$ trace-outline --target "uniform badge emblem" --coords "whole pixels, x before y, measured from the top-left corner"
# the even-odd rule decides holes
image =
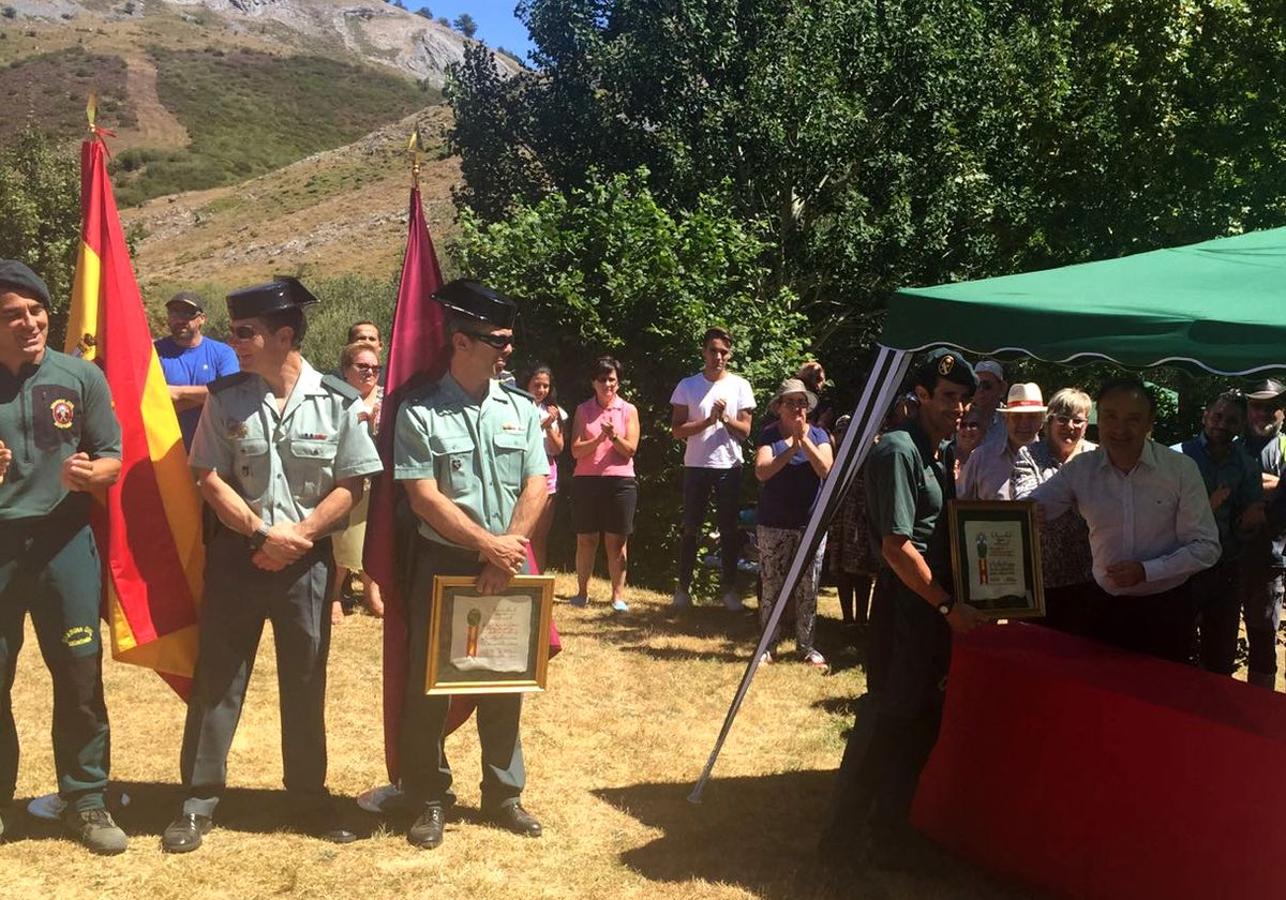
[[[938,373],[943,376],[948,375],[952,370],[955,363],[955,359],[953,355],[947,355],[940,360],[938,367]]]
[[[452,470],[457,472],[461,470],[463,464],[460,458],[456,457],[451,459],[451,466]]]
[[[72,401],[65,399],[57,399],[51,405],[51,413],[54,425],[58,428],[63,429],[70,429],[73,423],[74,411],[74,405]]]
[[[230,421],[228,424],[227,434],[229,438],[236,439],[244,439],[248,434],[248,428],[244,422]]]

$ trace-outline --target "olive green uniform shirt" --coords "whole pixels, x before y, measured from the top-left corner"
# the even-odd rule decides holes
[[[45,516],[55,509],[69,494],[60,479],[63,461],[82,450],[92,458],[121,458],[121,431],[112,409],[112,398],[104,375],[96,365],[51,349],[46,351],[40,364],[23,364],[16,376],[7,368],[0,365],[0,439],[14,455],[0,490],[0,521]],[[88,496],[83,502],[88,509]]]
[[[946,441],[936,448],[915,422],[903,428],[891,431],[884,435],[872,450],[864,468],[868,518],[872,529],[872,537],[877,546],[884,536],[900,535],[908,538],[913,546],[924,556],[934,576],[945,584],[950,584],[950,563],[944,509],[953,481],[946,467]]]
[[[307,517],[339,481],[382,471],[382,465],[367,425],[358,418],[361,408],[355,391],[338,381],[323,382],[323,377],[306,360],[281,412],[267,383],[260,376],[245,372],[219,379],[209,385],[210,392],[194,436],[189,461],[192,468],[215,470],[268,526],[284,522],[298,523]],[[334,530],[345,528],[347,521],[340,521]]]
[[[492,534],[503,534],[507,529],[527,478],[548,475],[549,469],[538,412],[527,397],[492,380],[481,403],[470,397],[449,373],[437,382],[426,386],[404,400],[397,417],[394,446],[394,477],[398,480],[434,479],[437,488],[473,521]],[[451,546],[456,546],[421,519],[418,527],[423,537]]]

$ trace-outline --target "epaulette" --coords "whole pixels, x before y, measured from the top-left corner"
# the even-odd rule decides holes
[[[325,374],[321,380],[321,385],[332,393],[338,394],[351,402],[361,399],[361,395],[354,387],[344,380],[332,374]]]
[[[230,387],[240,384],[252,377],[250,372],[238,372],[216,378],[207,384],[207,389],[209,393],[216,394]]]
[[[529,392],[512,384],[501,382],[501,387],[507,391],[525,398],[535,404],[537,399]]]

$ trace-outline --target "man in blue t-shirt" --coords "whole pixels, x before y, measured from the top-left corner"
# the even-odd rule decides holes
[[[179,292],[166,303],[169,336],[156,341],[155,346],[178,416],[185,449],[189,449],[203,407],[207,398],[207,384],[217,378],[239,372],[239,364],[234,351],[226,344],[204,336],[201,332],[206,320],[200,296],[191,292]]]

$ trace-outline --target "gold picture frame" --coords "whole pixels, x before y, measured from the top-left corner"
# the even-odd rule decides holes
[[[967,603],[990,618],[999,619],[1039,618],[1045,615],[1039,523],[1036,501],[981,501],[951,500],[948,505],[951,557],[956,600]]]
[[[546,687],[554,582],[553,576],[515,576],[504,590],[483,597],[477,593],[475,576],[434,576],[424,691],[430,695],[527,693],[544,691]]]

